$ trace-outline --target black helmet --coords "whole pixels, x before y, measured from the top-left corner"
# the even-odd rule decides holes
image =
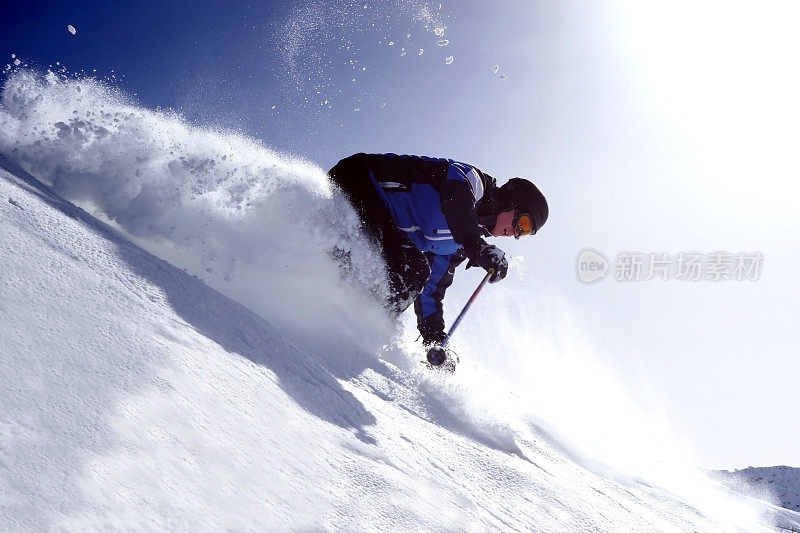
[[[519,215],[523,213],[529,213],[532,217],[535,225],[536,231],[542,227],[548,218],[549,210],[547,202],[544,196],[535,184],[525,179],[514,177],[500,187],[498,200],[499,212],[514,210]]]

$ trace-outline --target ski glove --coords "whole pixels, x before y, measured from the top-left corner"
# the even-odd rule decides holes
[[[429,325],[424,323],[419,324],[418,328],[423,338],[423,346],[428,347],[434,345],[440,345],[445,341],[446,336],[443,330],[438,327]]]
[[[479,266],[487,271],[494,269],[494,274],[490,277],[489,282],[494,283],[501,280],[507,275],[508,265],[504,252],[495,246],[488,244],[484,244],[477,255],[468,262],[467,268],[474,266]]]

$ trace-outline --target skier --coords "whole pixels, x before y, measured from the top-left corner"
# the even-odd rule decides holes
[[[493,273],[488,282],[498,282],[506,276],[508,265],[502,250],[485,242],[484,237],[519,237],[536,234],[548,218],[548,206],[545,198],[533,182],[515,177],[498,188],[494,178],[471,165],[447,159],[405,155],[359,153],[339,161],[328,173],[333,182],[346,194],[359,216],[366,234],[381,247],[387,269],[391,293],[389,307],[399,314],[413,302],[419,329],[426,347],[442,344],[445,339],[442,300],[453,279],[455,268],[468,258],[467,268],[477,265]]]

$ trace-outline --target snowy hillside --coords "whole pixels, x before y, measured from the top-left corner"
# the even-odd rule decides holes
[[[529,441],[518,441],[505,429],[475,428],[441,395],[434,394],[438,379],[410,375],[358,349],[331,365],[324,355],[309,353],[251,312],[180,271],[120,239],[74,207],[2,171],[0,219],[2,230],[2,408],[2,529],[259,529],[323,527],[333,529],[401,529],[642,530],[715,530],[713,520],[664,492],[634,479],[611,480],[590,473],[573,462],[546,434],[531,433]]]
[[[787,509],[800,512],[800,469],[787,466],[774,466],[772,467],[750,467],[733,471],[716,471],[712,474],[723,482],[730,485],[734,489],[755,490],[765,494],[765,499],[774,503],[778,504]]]
[[[694,531],[770,530],[774,525],[800,528],[800,515],[729,492],[694,469],[661,419],[635,402],[587,348],[552,291],[529,286],[553,310],[537,309],[536,325],[514,309],[533,304],[514,298],[513,275],[479,305],[506,303],[509,315],[481,316],[456,344],[465,362],[448,378],[424,370],[410,330],[396,332],[370,294],[381,283],[370,250],[359,240],[352,212],[329,191],[320,168],[278,155],[245,138],[192,128],[176,117],[141,109],[94,82],[36,78],[23,73],[7,81],[0,110],[0,164],[0,211],[0,530],[271,530],[302,529],[351,530]],[[344,282],[327,252],[332,244],[352,251],[356,274]]]

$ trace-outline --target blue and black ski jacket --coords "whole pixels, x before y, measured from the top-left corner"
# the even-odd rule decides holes
[[[494,193],[496,188],[495,180],[474,166],[449,159],[390,154],[369,155],[370,176],[394,223],[426,256],[432,273],[414,304],[421,331],[443,331],[442,298],[452,282],[455,268],[468,257],[475,258],[486,244],[483,237],[489,233],[479,223],[476,205],[485,197]]]

